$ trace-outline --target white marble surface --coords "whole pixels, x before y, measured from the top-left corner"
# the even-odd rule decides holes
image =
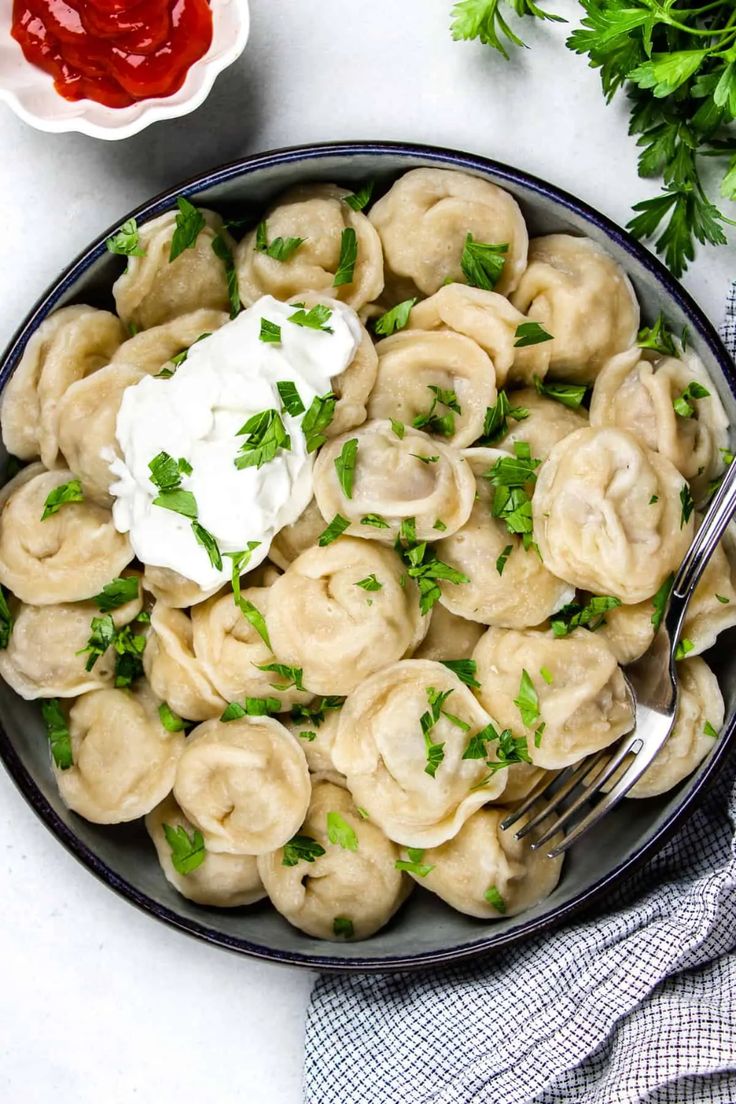
[[[656,185],[638,180],[623,105],[605,108],[595,73],[563,47],[564,27],[530,25],[525,34],[534,51],[515,56],[512,65],[474,44],[453,44],[447,30],[450,0],[253,0],[253,36],[240,63],[220,78],[208,102],[191,117],[154,127],[128,141],[108,144],[76,135],[52,136],[33,131],[0,107],[0,345],[4,344],[37,295],[78,250],[126,210],[179,180],[252,151],[311,141],[359,138],[408,139],[463,148],[520,166],[575,193],[621,223],[627,220],[630,203],[656,192]],[[3,878],[1,920],[4,970],[0,987],[0,1098],[7,1104],[149,1104],[242,1104],[297,1104],[300,1098],[303,1015],[313,977],[225,955],[159,926],[110,893],[67,855],[38,822],[0,771],[0,848]],[[735,274],[732,248],[703,253],[685,282],[717,324],[720,320],[725,286]],[[575,18],[575,0],[548,0],[548,7]]]

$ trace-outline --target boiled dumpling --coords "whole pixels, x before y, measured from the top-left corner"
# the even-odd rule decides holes
[[[567,636],[556,639],[551,633],[531,630],[519,631],[490,628],[477,645],[473,657],[477,664],[477,679],[481,685],[476,692],[482,704],[491,711],[501,727],[526,736],[529,757],[535,765],[553,770],[571,765],[587,755],[611,744],[633,727],[634,718],[631,698],[623,675],[603,637],[584,629],[577,629]]]
[[[313,695],[291,685],[277,672],[260,670],[259,666],[281,663],[283,657],[275,655],[256,628],[235,603],[232,591],[227,590],[192,609],[193,643],[198,662],[220,694],[228,701],[242,701],[245,697],[278,699],[281,710],[288,710],[292,705],[309,703]],[[270,573],[269,585],[245,587],[241,592],[242,599],[251,604],[264,619],[267,634],[271,625],[271,596],[274,573]]]
[[[198,904],[220,908],[233,908],[251,905],[267,896],[259,875],[255,856],[219,853],[206,850],[203,862],[187,874],[180,874],[173,865],[171,848],[166,838],[164,827],[183,828],[191,839],[195,830],[182,812],[172,794],[146,816],[146,828],[155,846],[163,872],[168,882],[184,897]]]
[[[39,463],[24,469],[1,490],[0,497],[0,582],[26,603],[40,605],[84,600],[100,592],[105,584],[119,575],[134,557],[127,536],[116,532],[110,512],[88,501],[63,505],[58,512],[41,521],[47,497],[56,488],[72,480],[72,473],[64,470],[45,471]]]
[[[606,363],[596,381],[591,402],[590,416],[591,426],[616,425],[629,430],[648,448],[666,457],[692,485],[696,500],[702,500],[711,480],[723,471],[724,465],[720,451],[728,446],[728,419],[718,394],[701,361],[693,353],[685,352],[678,358],[670,356],[651,359],[639,348],[633,348],[614,357]],[[709,395],[684,403],[692,412],[688,417],[677,413],[674,404],[693,383],[705,389]]]
[[[631,284],[624,271],[596,241],[560,233],[533,239],[529,244],[529,264],[511,298],[514,305],[532,320],[540,323],[554,338],[549,344],[549,376],[576,382],[592,382],[608,358],[630,347],[635,343],[640,321],[639,307]]]
[[[516,348],[518,327],[530,321],[501,294],[458,283],[451,283],[442,287],[430,297],[412,306],[409,323],[413,329],[436,331],[448,330],[471,338],[487,353],[493,363],[497,387],[503,387],[507,380],[530,382],[535,374],[542,378],[546,374],[549,358],[550,341]]]
[[[557,444],[539,470],[533,500],[534,533],[546,568],[577,586],[597,594],[614,596],[626,603],[634,603],[653,596],[671,571],[678,567],[692,539],[693,527],[687,484],[668,459],[643,447],[628,431],[615,428],[589,428],[572,433]]]
[[[95,602],[37,606],[20,603],[14,611],[13,630],[6,648],[0,651],[0,676],[24,699],[75,697],[86,692],[112,685],[116,657],[112,647],[99,657],[90,671],[85,670],[89,655],[80,653],[86,648],[92,632],[91,621],[102,616]],[[139,594],[137,598],[114,610],[110,615],[116,628],[129,624],[140,612],[143,603]]]
[[[496,803],[510,805],[521,801],[530,794],[533,789],[546,777],[548,783],[554,778],[556,772],[543,769],[531,763],[521,762],[510,765],[507,771],[507,782],[505,788],[496,799]]]
[[[405,578],[403,564],[395,551],[367,542],[342,537],[325,548],[315,547],[303,553],[271,587],[268,594],[268,626],[272,647],[280,661],[302,670],[305,688],[317,694],[347,694],[378,669],[412,652],[426,633],[427,623],[420,613],[418,593],[414,582]],[[359,583],[375,579],[374,589],[364,589]]]
[[[225,723],[215,719],[204,722],[192,731],[178,765],[174,787],[175,798],[188,820],[204,834],[207,849],[216,852],[257,855],[282,847],[298,830],[307,812],[311,788],[305,756],[296,739],[272,717],[247,717]]]
[[[475,622],[453,614],[439,602],[431,609],[429,628],[425,637],[413,654],[413,658],[419,658],[433,660],[454,660],[470,658],[475,646],[483,632],[483,627]]]
[[[464,758],[470,739],[491,724],[491,718],[457,676],[441,664],[425,660],[408,660],[387,666],[363,681],[344,703],[332,755],[336,768],[345,775],[356,804],[394,841],[413,847],[437,846],[455,835],[476,808],[498,797],[506,785],[506,769],[490,770],[483,759]]]
[[[179,715],[190,720],[200,721],[219,716],[228,704],[216,691],[203,665],[194,653],[192,621],[186,613],[157,602],[151,616],[151,628],[143,658],[144,669],[153,691]]]
[[[218,329],[229,320],[229,315],[223,311],[204,308],[180,315],[166,322],[135,334],[122,344],[113,357],[113,363],[121,362],[138,368],[141,372],[152,375],[157,374],[167,367],[171,370],[170,361],[199,341]]]
[[[397,436],[389,421],[371,422],[323,446],[316,460],[314,470],[315,497],[325,520],[331,520],[337,513],[352,523],[347,530],[349,535],[393,543],[403,520],[414,517],[418,541],[437,539],[439,521],[445,533],[453,533],[466,521],[472,508],[475,482],[471,471],[458,452],[440,441],[407,426],[402,437]],[[347,497],[338,479],[335,463],[346,440],[353,438],[358,440],[356,463],[351,498]],[[374,524],[365,523],[364,518],[373,519]]]
[[[183,732],[169,733],[160,721],[157,701],[145,685],[139,685],[133,690],[103,689],[84,694],[72,704],[69,720],[73,765],[67,770],[54,769],[62,800],[75,812],[94,823],[109,824],[135,820],[149,812],[171,791],[178,761],[184,746]]]
[[[325,521],[314,498],[295,522],[286,526],[275,535],[269,550],[269,556],[277,566],[284,570],[303,552],[317,543],[319,537],[325,529]]]
[[[466,450],[463,455],[476,480],[476,495],[470,517],[457,532],[437,543],[437,553],[440,559],[465,575],[470,581],[460,586],[440,581],[442,593],[440,601],[454,614],[476,622],[520,628],[539,624],[574,597],[574,588],[549,572],[533,547],[525,550],[520,536],[510,533],[504,521],[491,515],[493,488],[485,476],[498,460],[509,455],[498,450],[478,448]]]
[[[386,338],[377,345],[378,373],[369,401],[368,414],[371,419],[395,419],[410,426],[418,419],[425,418],[424,428],[427,433],[457,447],[467,446],[482,435],[486,409],[497,401],[493,364],[486,353],[470,338],[448,331],[428,332],[405,330]]]
[[[671,735],[643,775],[627,793],[629,798],[643,798],[655,796],[668,791],[692,773],[711,751],[724,720],[725,712],[723,698],[716,678],[703,660],[697,658],[678,663],[677,668],[680,691],[677,718]]]
[[[532,851],[529,838],[517,840],[513,830],[503,831],[499,826],[507,810],[497,809],[483,809],[474,813],[464,824],[454,838],[437,847],[425,850],[421,858],[421,866],[430,868],[427,873],[413,875],[418,882],[457,910],[468,915],[488,920],[514,916],[536,905],[551,894],[559,882],[564,855],[550,859],[543,850]]]
[[[299,833],[299,839],[318,846],[319,850],[311,861],[298,858],[294,866],[284,849],[258,858],[258,869],[272,903],[291,924],[313,937],[330,940],[365,939],[383,927],[404,901],[411,889],[411,882],[395,866],[400,851],[371,821],[361,818],[348,792],[340,786],[324,780],[315,784],[306,819]],[[330,833],[337,838],[333,824],[337,825],[340,842],[331,842]]]
[[[59,447],[69,467],[82,482],[85,495],[102,506],[111,506],[113,499],[108,489],[116,478],[110,471],[110,462],[114,457],[120,459],[120,451],[116,435],[116,421],[124,390],[143,378],[143,373],[135,367],[121,362],[110,364],[70,386],[59,403]]]
[[[140,227],[139,244],[145,251],[144,256],[129,256],[126,269],[113,286],[116,308],[123,321],[142,329],[158,326],[178,317],[202,309],[228,311],[229,299],[225,265],[213,250],[213,241],[218,235],[232,251],[236,245],[225,229],[221,217],[210,210],[199,209],[205,223],[192,247],[184,249],[173,261],[169,260],[171,246],[176,227],[177,211],[169,211]]]
[[[152,594],[158,600],[171,607],[180,609],[196,605],[206,600],[220,589],[219,583],[214,589],[204,590],[195,582],[168,568],[150,565],[145,565],[143,579],[144,588]]]
[[[44,321],[29,342],[18,366],[5,389],[0,417],[4,442],[9,452],[23,459],[40,457],[47,468],[54,468],[58,462],[59,440],[59,403],[69,387],[108,363],[124,338],[124,329],[119,319],[109,312],[85,306],[73,306],[60,309]]]
[[[542,460],[547,458],[555,444],[573,432],[587,427],[588,419],[585,411],[572,409],[555,400],[542,396],[533,387],[511,392],[510,401],[513,407],[526,411],[527,416],[518,420],[510,417],[508,421],[508,429],[498,438],[497,447],[511,450],[516,442],[525,442],[529,444],[532,456]]]
[[[424,295],[432,295],[447,281],[465,282],[460,262],[468,234],[481,243],[508,246],[503,269],[495,290],[506,295],[516,287],[527,262],[528,234],[520,208],[510,194],[486,180],[462,172],[431,168],[418,168],[405,173],[371,209],[370,218],[383,243],[387,283],[401,290],[396,298],[404,298],[413,285]]]
[[[295,187],[280,197],[266,213],[265,226],[269,245],[277,238],[303,238],[302,245],[285,261],[280,261],[257,249],[258,231],[254,230],[246,236],[237,248],[237,268],[242,301],[248,306],[267,293],[283,301],[290,300],[306,289],[331,295],[357,309],[377,298],[383,289],[383,262],[381,244],[377,233],[363,213],[355,211],[344,201],[351,191],[332,184],[310,184]],[[356,234],[357,254],[352,282],[335,287],[334,279],[339,267],[343,234],[346,229],[352,229]]]

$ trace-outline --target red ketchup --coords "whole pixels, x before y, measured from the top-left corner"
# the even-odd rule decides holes
[[[212,40],[212,14],[207,0],[14,0],[12,34],[20,45],[27,60],[52,75],[57,93],[69,100],[90,99],[113,108],[126,107],[142,99],[170,96],[180,88],[190,67],[207,52]]]

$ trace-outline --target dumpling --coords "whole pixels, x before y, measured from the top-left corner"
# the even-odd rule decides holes
[[[184,249],[173,261],[168,260],[176,225],[177,211],[169,211],[140,227],[140,245],[145,251],[144,256],[129,256],[126,269],[114,284],[113,290],[117,311],[123,321],[142,329],[154,327],[197,310],[228,311],[229,299],[225,265],[213,250],[214,239],[219,235],[232,251],[236,245],[224,227],[223,220],[214,212],[199,208],[205,223],[192,247]]]
[[[428,298],[415,304],[411,309],[410,322],[412,329],[435,331],[447,330],[470,337],[487,353],[493,363],[497,387],[503,387],[507,380],[531,382],[535,374],[543,379],[548,369],[550,341],[516,348],[518,326],[530,321],[501,294],[458,283],[450,283],[442,287]]]
[[[473,657],[477,665],[476,679],[482,684],[476,693],[482,705],[489,709],[501,727],[526,736],[529,755],[534,765],[554,770],[571,765],[585,756],[609,745],[630,730],[634,724],[632,700],[623,675],[602,636],[579,628],[566,637],[556,638],[550,632],[509,630],[490,628],[477,644]]]
[[[400,850],[369,820],[362,819],[346,790],[328,781],[315,783],[306,819],[298,837],[318,846],[317,855],[309,860],[295,856],[296,862],[283,849],[258,858],[258,868],[272,904],[295,927],[316,938],[331,940],[366,939],[385,925],[407,897],[412,887],[409,879],[396,868]],[[330,834],[339,841],[332,843]]]
[[[520,762],[509,766],[507,772],[508,776],[506,786],[496,800],[498,804],[510,805],[521,801],[530,794],[533,789],[545,778],[550,783],[556,772],[548,771],[536,766],[532,763]]]
[[[438,601],[431,610],[428,632],[425,637],[413,654],[413,658],[435,660],[453,660],[470,658],[474,648],[483,632],[483,626],[452,613]]]
[[[172,790],[178,760],[184,747],[183,732],[170,733],[163,727],[158,714],[158,702],[145,685],[139,685],[133,690],[103,689],[84,694],[72,704],[69,719],[73,766],[66,770],[54,769],[61,796],[69,808],[93,823],[108,824],[132,821],[148,813]]]
[[[164,824],[174,829],[182,826],[191,839],[195,830],[182,812],[171,794],[145,817],[146,828],[155,846],[163,872],[168,882],[184,897],[198,904],[220,908],[233,908],[251,905],[267,896],[259,875],[255,856],[220,853],[205,850],[204,862],[185,875],[176,870],[172,861],[172,852],[164,831]]]
[[[398,536],[402,520],[414,517],[418,541],[437,539],[439,521],[444,527],[443,532],[454,533],[467,519],[472,508],[475,485],[473,474],[458,452],[437,439],[406,426],[403,438],[398,438],[389,421],[373,421],[326,444],[319,452],[314,467],[315,498],[324,518],[329,521],[338,513],[352,523],[346,531],[349,535],[391,543]],[[351,498],[347,498],[338,478],[335,463],[347,439],[358,439],[357,457]],[[374,524],[363,521],[367,517],[373,519]]]
[[[291,717],[284,719],[284,723],[289,730],[300,742],[305,754],[310,772],[339,779],[340,784],[344,784],[344,780],[335,767],[332,757],[332,749],[339,725],[341,708],[343,703],[341,695],[316,700],[313,709],[299,716],[299,710],[294,710]]]
[[[241,297],[247,307],[263,295],[269,294],[282,301],[290,300],[306,289],[331,295],[357,309],[378,298],[383,288],[383,258],[379,236],[364,214],[353,210],[344,200],[352,192],[332,184],[311,184],[294,187],[282,195],[268,211],[264,220],[269,245],[277,238],[303,238],[302,245],[285,261],[280,261],[257,249],[257,229],[248,234],[237,248],[236,261]],[[354,230],[357,242],[357,256],[352,282],[335,287],[334,279],[339,267],[343,232],[347,229]]]
[[[465,462],[476,479],[476,495],[470,517],[458,531],[437,543],[437,553],[440,559],[465,575],[470,581],[460,586],[441,581],[441,602],[451,613],[475,622],[521,628],[539,624],[574,597],[574,588],[548,571],[534,548],[525,549],[520,536],[509,532],[504,520],[492,516],[493,487],[484,476],[505,453],[492,449],[477,448],[464,451]]]
[[[623,270],[598,243],[588,238],[562,234],[553,234],[533,239],[529,244],[528,266],[511,297],[513,305],[554,337],[549,344],[549,376],[581,383],[592,382],[608,358],[632,346],[636,341],[640,320],[639,306],[629,279]]]
[[[108,363],[124,338],[125,332],[120,320],[109,312],[85,306],[73,306],[61,309],[44,321],[29,342],[18,366],[5,389],[0,417],[4,442],[8,451],[22,459],[40,458],[48,469],[58,464],[59,403],[68,388],[76,381],[84,378]]]
[[[418,418],[425,418],[424,429],[431,436],[438,436],[446,443],[459,447],[466,447],[482,435],[486,409],[497,401],[493,364],[485,352],[470,338],[447,331],[428,332],[405,330],[382,340],[377,346],[378,372],[368,405],[368,414],[371,419],[395,419],[411,427]]]
[[[724,720],[725,712],[724,703],[717,679],[703,660],[697,658],[685,660],[677,665],[680,693],[677,717],[672,733],[652,763],[626,795],[630,798],[645,798],[659,795],[671,789],[692,773],[711,751]]]
[[[150,565],[145,565],[143,579],[144,588],[165,605],[179,609],[194,606],[208,599],[220,589],[220,583],[212,590],[204,590],[195,582],[168,568]]]
[[[332,420],[324,430],[325,437],[331,438],[363,423],[367,417],[366,406],[375,381],[378,367],[378,355],[370,335],[364,325],[360,325],[360,342],[353,359],[343,372],[332,378],[332,392],[337,398]],[[294,298],[309,309],[318,304],[323,304],[334,310],[337,301],[329,295],[308,291],[299,291]]]
[[[227,590],[192,609],[193,644],[198,663],[213,685],[227,702],[241,701],[246,697],[278,699],[282,710],[288,710],[292,705],[309,703],[313,695],[292,686],[277,690],[274,685],[283,687],[287,681],[278,672],[258,670],[259,665],[269,665],[283,662],[282,656],[275,654],[264,641],[256,628],[243,614],[236,604],[231,590]],[[271,585],[247,587],[241,591],[242,599],[251,603],[263,617],[269,633],[271,625]]]
[[[186,314],[179,315],[166,322],[135,334],[123,343],[112,358],[114,364],[119,362],[136,367],[142,372],[148,374],[157,374],[176,356],[188,349],[206,335],[216,331],[229,320],[229,315],[223,311],[205,308],[194,310]]]
[[[89,655],[79,653],[87,646],[91,633],[91,619],[102,616],[97,605],[91,602],[36,606],[19,603],[14,612],[13,630],[6,649],[0,651],[0,676],[24,699],[75,697],[86,692],[112,685],[116,657],[112,647],[99,657],[90,671],[85,670]],[[111,612],[116,629],[128,624],[140,613],[143,604],[139,594],[136,599]]]
[[[535,537],[546,568],[580,588],[602,595],[611,595],[626,603],[636,603],[654,595],[669,573],[678,567],[692,539],[693,523],[688,486],[674,466],[660,454],[649,451],[625,430],[605,427],[580,430],[560,440],[539,470],[532,504]]]
[[[383,245],[387,284],[401,287],[400,299],[413,285],[424,295],[432,295],[447,281],[466,282],[460,263],[468,233],[476,242],[508,246],[504,265],[495,290],[506,295],[516,287],[527,262],[528,233],[520,208],[510,194],[486,180],[463,172],[431,168],[418,168],[405,173],[373,207],[369,217],[379,234]]]
[[[309,803],[311,787],[305,756],[296,739],[274,718],[247,716],[230,722],[209,719],[191,732],[178,765],[174,787],[175,798],[188,820],[204,834],[207,849],[214,852],[260,855],[281,847],[297,832],[305,817]]]
[[[668,356],[651,360],[638,348],[633,348],[614,357],[605,364],[594,385],[590,413],[591,426],[615,425],[627,429],[648,448],[666,457],[691,483],[696,500],[702,500],[712,479],[723,471],[724,465],[720,451],[728,447],[728,419],[715,387],[700,360],[692,353],[684,352],[680,358]],[[692,412],[688,417],[678,414],[674,405],[694,382],[710,393],[706,397],[684,402]]]
[[[88,501],[66,504],[56,513],[41,521],[47,497],[55,488],[72,480],[72,473],[64,470],[45,471],[39,463],[24,469],[1,490],[0,497],[0,581],[25,603],[41,605],[84,600],[100,592],[105,584],[119,575],[133,558],[133,552],[126,535],[116,532],[110,512]]]
[[[559,882],[564,855],[549,859],[544,850],[532,851],[530,838],[515,839],[515,830],[502,831],[500,824],[507,811],[503,809],[480,809],[468,819],[455,837],[439,846],[424,850],[420,865],[431,869],[423,875],[411,875],[422,885],[460,912],[486,920],[511,917],[531,908],[550,895]]]
[[[157,602],[151,616],[151,628],[143,658],[144,670],[154,693],[183,718],[200,721],[219,716],[228,704],[218,693],[208,677],[203,665],[194,653],[192,621],[186,613]]]
[[[274,583],[268,592],[268,628],[273,649],[280,662],[302,669],[305,688],[316,694],[347,694],[379,668],[412,653],[426,632],[427,624],[421,614],[415,582],[404,577],[404,566],[395,551],[367,542],[342,537],[326,547],[315,547],[302,554]],[[375,579],[374,589],[364,589],[359,583]]]
[[[110,364],[70,386],[59,403],[59,447],[69,467],[82,482],[86,496],[101,505],[111,506],[113,499],[108,490],[116,478],[110,471],[110,461],[116,457],[120,460],[120,450],[116,436],[116,419],[125,389],[140,381],[144,373],[131,365],[120,362]]]
[[[515,442],[525,442],[529,444],[532,456],[542,460],[547,458],[555,444],[570,434],[588,426],[588,419],[585,411],[572,409],[557,401],[541,395],[533,388],[527,388],[511,393],[510,400],[513,407],[527,411],[527,417],[517,420],[510,418],[507,431],[498,438],[497,446],[511,451]]]
[[[303,552],[317,543],[319,537],[325,529],[325,521],[314,498],[308,506],[296,521],[280,530],[273,539],[269,551],[269,556],[277,566],[284,570]]]
[[[506,785],[506,768],[488,771],[485,759],[465,758],[470,739],[491,724],[491,717],[457,676],[441,664],[425,660],[408,660],[386,666],[362,682],[344,704],[332,753],[334,765],[346,777],[353,799],[392,840],[413,847],[433,847],[453,837],[476,808],[498,797]]]

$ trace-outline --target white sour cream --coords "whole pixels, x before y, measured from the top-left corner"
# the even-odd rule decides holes
[[[218,571],[194,535],[190,519],[153,503],[159,491],[150,478],[149,462],[162,451],[191,464],[191,475],[182,475],[181,488],[195,495],[199,523],[213,535],[222,553],[243,551],[251,541],[261,542],[250,559],[249,570],[265,559],[275,533],[301,515],[313,494],[313,455],[307,452],[301,417],[284,413],[276,382],[293,381],[307,410],[314,398],[330,391],[332,382],[353,360],[361,339],[361,327],[355,311],[336,301],[330,304],[329,334],[287,321],[296,308],[266,295],[232,321],[190,348],[187,359],[170,378],[147,377],[125,390],[116,422],[116,436],[123,456],[110,464],[117,481],[112,485],[114,522],[119,532],[128,532],[137,557],[145,564],[169,568],[210,591],[231,577],[232,563],[226,558]],[[272,408],[279,411],[292,445],[260,468],[237,469],[234,462],[246,437],[236,435],[250,416]],[[262,318],[281,326],[281,343],[265,343],[259,338]]]

